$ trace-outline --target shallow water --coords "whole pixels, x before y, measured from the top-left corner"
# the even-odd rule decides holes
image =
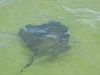
[[[52,20],[59,21],[63,24],[69,27],[70,27],[69,30],[70,38],[69,42],[71,46],[71,48],[68,52],[61,54],[57,57],[56,58],[52,57],[44,56],[40,58],[41,57],[39,57],[35,59],[33,64],[28,68],[18,75],[34,75],[32,74],[39,75],[100,75],[100,46],[100,24],[100,8],[99,10],[100,5],[100,1],[98,0],[93,0],[89,1],[85,0],[48,0],[29,0],[31,1],[25,0],[0,0],[0,48],[0,75],[14,75],[18,74],[21,69],[27,64],[29,59],[33,54],[26,46],[22,41],[17,35],[19,29],[27,24],[31,24],[35,25],[45,23],[48,21]]]

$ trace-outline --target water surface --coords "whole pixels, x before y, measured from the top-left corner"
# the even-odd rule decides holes
[[[90,1],[84,0],[38,0],[0,0],[0,75],[14,75],[18,74],[21,69],[27,64],[29,59],[33,54],[26,46],[22,41],[17,35],[18,32],[20,28],[25,26],[27,24],[31,24],[36,25],[44,23],[46,23],[46,21],[50,21],[52,20],[59,21],[63,24],[69,27],[70,27],[69,30],[70,38],[69,42],[71,46],[71,48],[68,52],[61,54],[57,57],[55,57],[57,58],[44,56],[40,58],[37,58],[32,65],[21,73],[18,75],[34,75],[32,74],[39,75],[100,75],[100,38],[100,8],[99,10],[100,5],[100,1],[98,0],[88,0]]]

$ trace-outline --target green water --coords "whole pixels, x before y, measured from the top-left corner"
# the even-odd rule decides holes
[[[55,59],[53,59],[53,57],[46,58],[45,56],[43,57],[37,58],[32,65],[21,73],[18,75],[100,75],[100,0],[0,0],[0,75],[15,75],[19,73],[19,71],[30,61],[28,61],[30,57],[31,57],[33,53],[23,44],[21,40],[17,35],[19,29],[27,24],[33,24],[35,25],[44,23],[51,20],[59,21],[63,24],[69,27],[70,27],[69,30],[70,38],[69,42],[71,46],[71,48],[68,52],[61,54]]]

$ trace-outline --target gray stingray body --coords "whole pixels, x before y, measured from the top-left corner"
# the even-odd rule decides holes
[[[27,45],[34,53],[36,55],[42,55],[46,53],[60,53],[65,52],[71,48],[70,44],[69,46],[68,44],[69,36],[68,32],[68,28],[67,27],[62,25],[60,22],[54,21],[50,21],[49,23],[35,26],[31,25],[32,24],[27,25],[23,28],[21,28],[18,34]]]

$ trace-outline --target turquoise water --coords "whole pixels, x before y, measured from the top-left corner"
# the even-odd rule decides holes
[[[17,35],[18,32],[20,28],[25,26],[27,24],[31,24],[36,25],[44,23],[51,20],[59,21],[63,24],[69,27],[70,27],[69,30],[70,37],[69,44],[71,45],[71,49],[68,52],[61,54],[57,57],[56,58],[50,57],[45,56],[41,57],[35,59],[33,64],[28,68],[26,69],[21,73],[18,75],[34,75],[32,74],[39,75],[100,75],[100,27],[100,8],[99,10],[100,4],[100,0],[74,0],[0,0],[0,75],[14,75],[18,74],[21,69],[29,62],[29,59],[33,54],[24,44],[21,40]]]

